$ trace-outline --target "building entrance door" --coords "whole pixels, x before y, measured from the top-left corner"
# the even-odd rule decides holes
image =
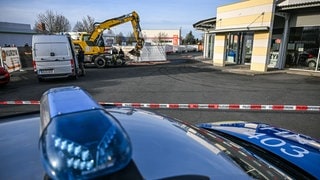
[[[241,64],[250,64],[251,62],[252,53],[253,41],[253,33],[251,32],[244,32],[242,36],[243,37],[242,40],[241,62]]]
[[[226,38],[227,42],[226,51],[226,60],[228,63],[243,64],[247,64],[251,63],[252,50],[253,42],[253,33],[251,32],[240,32],[238,33],[232,33],[228,34]]]
[[[238,54],[240,35],[239,33],[229,33],[226,37],[227,44],[226,45],[226,59],[227,63],[238,63]]]

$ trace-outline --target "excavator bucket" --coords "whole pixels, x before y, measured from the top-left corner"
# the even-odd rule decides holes
[[[132,55],[138,57],[140,57],[140,50],[143,48],[144,40],[143,38],[137,38],[138,40],[137,45],[136,43],[135,48],[128,52]]]
[[[140,51],[135,48],[131,50],[127,53],[129,53],[134,56],[140,57]]]

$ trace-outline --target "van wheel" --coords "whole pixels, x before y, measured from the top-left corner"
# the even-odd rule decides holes
[[[79,76],[77,75],[73,75],[75,76],[71,76],[73,77],[70,79],[75,80],[79,79]]]
[[[38,78],[38,82],[44,82],[44,79],[43,79],[39,77]]]
[[[95,57],[94,64],[99,68],[104,68],[106,65],[106,60],[102,57],[97,57],[96,59]]]

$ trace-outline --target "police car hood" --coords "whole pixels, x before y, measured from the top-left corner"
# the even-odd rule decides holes
[[[210,130],[217,131],[222,133],[239,139],[243,141],[248,142],[265,150],[270,153],[277,155],[282,158],[298,166],[302,169],[308,172],[312,172],[312,174],[316,174],[317,177],[320,177],[320,173],[319,169],[320,165],[320,141],[312,138],[308,136],[296,133],[289,130],[272,126],[267,124],[259,123],[255,123],[239,121],[225,121],[227,122],[204,123],[198,124],[198,127],[204,128]]]

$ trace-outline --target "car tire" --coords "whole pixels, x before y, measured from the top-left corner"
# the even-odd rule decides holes
[[[315,68],[316,66],[316,62],[312,61],[309,61],[308,63],[308,67],[311,68]]]
[[[98,68],[102,68],[106,67],[106,60],[102,57],[97,57],[96,59],[95,57],[94,63]]]

